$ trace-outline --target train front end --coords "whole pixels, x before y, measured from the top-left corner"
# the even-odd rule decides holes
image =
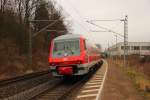
[[[61,39],[57,38],[59,39],[54,39],[52,42],[50,52],[49,60],[50,70],[53,76],[67,76],[82,75],[88,72],[87,71],[83,70],[84,68],[83,67],[85,62],[85,58],[83,50],[82,41],[82,39],[78,38],[72,39],[74,38],[70,39]]]

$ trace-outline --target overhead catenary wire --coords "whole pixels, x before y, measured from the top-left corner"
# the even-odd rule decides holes
[[[91,22],[98,21],[118,21],[120,19],[114,19],[112,20],[87,20]],[[96,30],[89,30],[92,32],[107,32],[109,31]],[[119,24],[122,22],[120,21],[118,22],[121,22],[117,24],[115,26],[111,27],[111,29],[115,29],[118,25],[119,27]],[[107,27],[107,29],[108,29],[108,28]],[[122,38],[123,38],[123,37],[122,36]]]
[[[57,21],[58,19],[54,20],[30,20],[30,22],[48,22]]]
[[[86,21],[86,22],[91,24],[99,28],[106,30],[107,32],[111,32],[117,34],[122,37],[123,37],[125,36],[121,34],[116,32],[111,29],[101,26],[91,22],[92,21]]]
[[[122,19],[113,19],[111,20],[89,20],[93,22],[100,21],[120,21]]]
[[[68,7],[74,10],[73,10],[79,16],[80,21],[78,20],[73,16],[71,14],[67,13],[67,11],[64,9],[68,15],[69,15],[72,19],[74,19],[73,23],[77,25],[80,25],[84,29],[84,31],[86,31],[86,32],[90,32],[89,28],[82,24],[81,24],[81,22],[83,23],[83,22],[86,23],[84,20],[81,20],[82,17],[81,17],[81,14],[79,14],[79,12],[74,7],[72,4],[69,0],[67,1],[67,3],[70,3],[68,5],[72,5]],[[61,6],[60,2],[58,5],[60,5]],[[80,21],[82,21],[80,22]]]
[[[111,29],[115,29],[119,27],[118,26],[123,22],[119,21],[119,23],[115,23],[117,24],[112,27],[111,28]]]
[[[80,13],[74,6],[70,1],[71,0],[66,0],[68,1],[67,4],[68,2],[71,6],[73,10],[74,8],[74,10],[76,13],[76,15],[77,13],[81,21],[84,21],[82,22],[86,23],[86,19],[85,21],[84,18]]]
[[[49,27],[53,25],[57,22],[63,18],[61,16],[60,18],[54,21],[48,25],[43,28],[39,31],[33,34],[32,37],[35,37],[36,36],[41,32],[45,30]]]
[[[83,17],[79,12],[70,1],[71,0],[67,0],[67,4],[68,2],[70,6],[71,4],[72,9],[74,9],[74,10],[79,17],[82,22],[86,23],[86,22]],[[88,25],[87,27],[86,25],[86,29],[89,31]],[[85,27],[85,26],[84,25],[84,27]]]

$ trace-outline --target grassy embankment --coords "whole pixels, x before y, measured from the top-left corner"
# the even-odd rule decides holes
[[[136,62],[134,61],[138,59],[133,59],[129,58],[128,66],[126,67],[127,68],[123,67],[123,60],[117,59],[117,60],[115,59],[111,60],[113,59],[108,59],[108,62],[115,66],[117,66],[117,67],[122,69],[129,78],[140,93],[144,96],[146,100],[150,100],[150,77],[149,72],[150,74],[149,70],[146,69],[149,67],[150,67],[150,63],[149,62],[145,62],[142,64]]]

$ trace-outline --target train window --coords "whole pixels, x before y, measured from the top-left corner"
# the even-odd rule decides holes
[[[63,41],[55,41],[53,51],[53,57],[61,57],[75,55],[80,55],[80,47],[79,43],[80,45],[79,40],[65,40]]]

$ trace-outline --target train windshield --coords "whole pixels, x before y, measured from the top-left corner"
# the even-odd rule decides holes
[[[66,41],[62,40],[64,41],[55,41],[54,44],[53,53],[53,57],[58,57],[71,56],[75,56],[80,55],[80,45],[78,44],[80,44],[79,40],[64,40]]]

